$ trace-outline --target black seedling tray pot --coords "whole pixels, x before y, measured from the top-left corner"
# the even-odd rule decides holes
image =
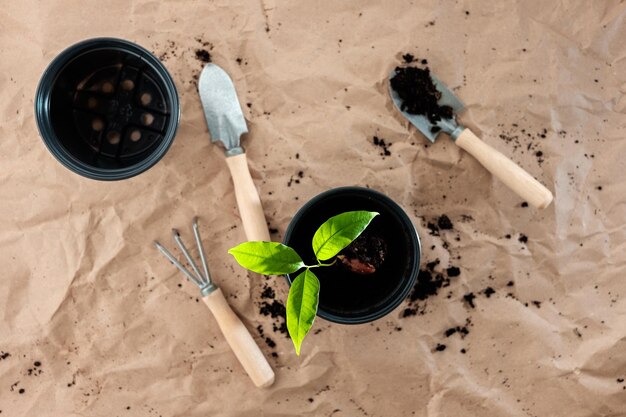
[[[161,62],[147,50],[133,43],[124,40],[111,38],[97,38],[83,41],[64,50],[51,62],[41,78],[35,97],[35,114],[39,130],[44,142],[52,154],[64,165],[71,170],[86,177],[99,180],[121,180],[140,174],[156,164],[165,154],[173,141],[179,123],[180,113],[179,99],[173,80]]]
[[[340,266],[322,267],[312,269],[320,281],[320,297],[318,311],[318,316],[330,321],[343,324],[357,324],[369,322],[380,318],[391,312],[404,300],[415,283],[419,270],[421,250],[420,241],[413,224],[402,208],[388,197],[381,193],[370,189],[357,187],[342,187],[329,190],[313,198],[296,213],[289,225],[283,243],[294,248],[307,264],[316,264],[311,242],[316,229],[330,217],[348,211],[362,210],[375,211],[381,213],[369,225],[367,231],[384,239],[388,249],[387,258],[383,264],[373,275],[362,275],[351,272]],[[286,275],[289,285],[296,274]]]

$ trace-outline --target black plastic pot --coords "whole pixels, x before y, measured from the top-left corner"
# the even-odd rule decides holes
[[[420,241],[413,224],[402,208],[388,197],[381,193],[370,189],[357,187],[342,187],[329,190],[315,197],[305,204],[296,214],[289,225],[284,238],[284,243],[296,250],[307,264],[316,263],[311,243],[313,235],[319,226],[330,217],[347,211],[362,210],[375,211],[380,213],[368,227],[368,231],[381,237],[387,242],[388,250],[387,258],[379,270],[370,275],[361,275],[351,272],[340,266],[321,267],[314,270],[320,281],[320,297],[318,311],[318,316],[330,321],[343,324],[356,324],[370,322],[384,316],[393,310],[404,300],[415,283],[419,270],[420,256],[421,252]],[[295,276],[286,275],[289,285]]]
[[[168,150],[175,136],[180,116],[179,100],[173,80],[161,62],[147,50],[133,43],[124,40],[111,38],[97,38],[83,41],[64,50],[51,62],[41,78],[35,97],[35,113],[38,127],[44,142],[50,151],[61,163],[74,172],[86,177],[99,180],[119,180],[129,178],[147,170],[159,161]]]

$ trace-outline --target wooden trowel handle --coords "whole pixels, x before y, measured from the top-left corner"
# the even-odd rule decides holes
[[[458,137],[455,143],[476,158],[485,168],[526,201],[536,207],[542,209],[546,207],[551,203],[553,196],[551,192],[528,173],[508,158],[478,138],[471,130],[466,128]]]
[[[230,170],[234,185],[236,198],[245,233],[248,241],[270,241],[269,231],[258,192],[251,177],[245,153],[227,157],[226,161]]]
[[[202,298],[213,314],[225,338],[239,361],[254,383],[258,387],[268,387],[273,384],[275,376],[273,371],[267,360],[247,329],[229,305],[220,289],[219,288]]]

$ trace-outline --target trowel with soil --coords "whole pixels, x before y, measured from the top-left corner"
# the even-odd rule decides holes
[[[537,208],[545,208],[550,204],[553,198],[552,193],[528,173],[508,158],[481,140],[469,129],[458,123],[455,116],[464,110],[463,104],[446,86],[430,73],[429,69],[408,66],[395,68],[390,75],[390,93],[394,104],[407,119],[429,140],[433,143],[441,132],[447,133],[457,145],[475,157],[484,167],[525,200]]]

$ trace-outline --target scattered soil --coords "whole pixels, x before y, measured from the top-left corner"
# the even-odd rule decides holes
[[[502,124],[497,125],[502,129],[498,137],[506,143],[512,146],[514,152],[519,150],[522,154],[527,152],[535,157],[539,166],[541,166],[544,161],[544,153],[540,148],[543,144],[543,140],[547,138],[549,133],[547,129],[543,128],[537,131],[531,131],[531,129],[521,128],[518,123],[512,123],[509,128]],[[567,132],[562,130],[556,132],[561,138],[565,138]],[[577,139],[574,143],[578,143]]]
[[[262,300],[259,304],[259,313],[265,316],[269,316],[274,320],[272,324],[272,330],[276,333],[280,333],[284,335],[288,335],[286,323],[286,309],[284,304],[275,299],[275,290],[267,284],[263,288],[261,295]]]
[[[182,75],[189,80],[185,81],[197,87],[197,85],[201,69],[208,63],[212,61],[211,52],[214,47],[212,43],[205,40],[200,37],[194,37],[195,44],[190,46],[185,46],[170,40],[154,44],[153,49],[153,53],[157,56],[160,61],[167,61],[171,59],[184,59],[193,60],[200,64],[199,68],[195,68],[191,65],[187,65],[188,70]]]
[[[391,154],[389,147],[393,144],[389,142],[384,141],[386,140],[377,136],[373,136],[373,140],[372,142],[375,146],[379,147],[381,151],[380,156],[384,157],[386,156],[390,156]]]
[[[453,225],[447,215],[443,214],[438,218],[437,223],[438,227],[443,230],[448,230],[453,229]]]
[[[453,267],[455,266],[451,267],[450,267],[446,270],[448,277],[456,277],[460,275],[460,269],[457,267]]]
[[[276,344],[271,338],[267,337],[265,339],[266,344],[271,348],[275,348],[276,346]]]
[[[464,326],[460,326],[452,327],[446,330],[444,334],[447,338],[457,333],[463,338],[467,335],[469,334],[469,330],[467,326],[468,325]]]
[[[293,183],[300,184],[302,178],[303,180],[304,176],[304,172],[303,171],[299,171],[295,176],[293,174],[290,178],[287,184],[288,188],[289,186],[290,188]]]
[[[273,324],[273,331],[275,332],[286,333],[285,308],[281,303],[274,299],[275,297],[275,293],[274,289],[266,284],[261,294],[261,298],[273,300],[271,303],[266,301],[260,302],[260,313],[266,316],[270,316],[275,319],[277,319]],[[270,349],[274,349],[277,346],[275,341],[270,337],[265,334],[262,324],[257,326],[257,331],[266,344]],[[279,357],[275,351],[270,354],[274,357]],[[282,329],[284,326],[284,332]]]
[[[438,343],[435,348],[435,350],[440,352],[445,350],[447,345]]]
[[[404,63],[409,64],[415,61],[415,58],[413,54],[407,53],[402,55],[402,60],[403,58]]]
[[[387,256],[387,244],[381,237],[367,233],[363,233],[347,247],[340,252],[337,257],[340,266],[352,272],[359,274],[373,274],[382,266]]]
[[[528,242],[528,237],[524,234],[520,234],[519,238],[518,239],[519,242],[525,244]]]
[[[442,214],[442,215],[427,223],[427,228],[429,229],[430,235],[435,236],[439,236],[440,230],[453,230],[454,226],[452,222],[446,214]]]
[[[460,268],[453,266],[446,269],[446,275],[435,271],[435,267],[440,264],[440,259],[436,260],[426,263],[426,267],[420,270],[417,279],[416,283],[408,297],[408,306],[401,312],[401,317],[405,318],[407,317],[425,314],[425,305],[419,303],[428,299],[429,297],[437,295],[439,290],[449,286],[451,282],[450,278],[456,277],[460,275]],[[453,272],[450,275],[448,271]]]
[[[261,294],[261,298],[270,299],[274,299],[275,297],[275,292],[273,288],[271,287],[266,285],[263,290]]]
[[[407,66],[405,67],[395,67],[396,75],[390,79],[391,86],[398,95],[402,101],[401,110],[410,114],[423,115],[427,117],[431,123],[436,124],[436,122],[442,119],[449,119],[453,117],[453,109],[449,106],[441,106],[437,103],[441,97],[441,92],[437,90],[431,77],[429,67],[422,68]],[[422,62],[428,62],[424,59]]]
[[[483,290],[483,294],[488,298],[492,297],[490,296],[492,295],[496,293],[496,292],[492,287],[488,287]]]

